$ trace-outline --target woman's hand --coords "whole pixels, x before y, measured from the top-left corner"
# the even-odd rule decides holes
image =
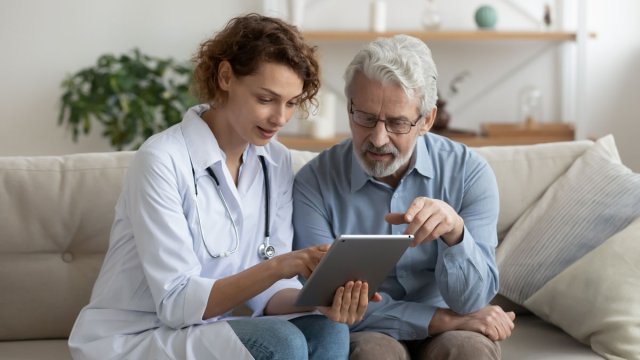
[[[281,278],[291,278],[298,275],[308,278],[317,265],[328,250],[331,244],[322,244],[324,245],[315,246],[290,252],[274,257],[271,261],[278,262],[277,267],[281,272]]]
[[[344,323],[348,325],[352,325],[362,320],[366,311],[369,302],[368,295],[368,283],[360,281],[348,281],[345,285],[338,288],[334,296],[332,306],[328,307],[316,307],[319,311],[330,319],[337,322]],[[380,294],[376,293],[372,298],[372,301],[376,302],[381,300]]]

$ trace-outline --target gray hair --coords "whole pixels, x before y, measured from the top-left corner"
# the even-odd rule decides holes
[[[345,86],[345,94],[349,99],[351,86],[356,73],[361,72],[369,79],[386,83],[393,83],[398,84],[409,98],[419,96],[419,111],[421,115],[425,115],[435,107],[437,99],[437,70],[429,48],[422,40],[406,35],[397,35],[391,38],[380,38],[370,43],[357,53],[344,72]]]

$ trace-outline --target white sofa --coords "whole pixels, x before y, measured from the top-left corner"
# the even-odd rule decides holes
[[[37,157],[0,157],[0,359],[70,359],[66,340],[79,310],[87,303],[107,246],[114,210],[124,174],[134,152],[113,152]],[[525,210],[539,199],[547,187],[566,171],[576,158],[593,145],[590,141],[511,147],[490,147],[477,149],[490,163],[497,175],[501,197],[501,213],[497,230],[502,238]],[[578,359],[601,358],[588,347],[578,342],[558,328],[533,315],[518,315],[515,332],[502,346],[504,359]],[[297,169],[316,154],[292,150],[294,165]]]

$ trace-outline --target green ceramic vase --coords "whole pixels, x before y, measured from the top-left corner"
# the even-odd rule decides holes
[[[478,8],[475,13],[475,21],[478,27],[482,29],[491,29],[495,27],[497,20],[497,13],[495,9],[491,6],[487,5],[483,5]]]

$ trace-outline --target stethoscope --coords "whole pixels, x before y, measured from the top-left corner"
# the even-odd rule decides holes
[[[275,256],[276,250],[274,246],[270,244],[269,220],[270,218],[269,201],[270,189],[268,171],[264,157],[259,155],[264,177],[265,199],[265,224],[264,239],[258,248],[258,255],[262,258],[266,260],[270,259]],[[214,255],[209,249],[205,240],[198,210],[198,222],[200,229],[201,236],[204,247],[209,256],[215,259],[222,257],[226,257],[238,251],[240,241],[238,228],[220,188],[220,183],[216,175],[210,167],[206,168],[206,170],[215,183],[217,192],[223,204],[225,211],[231,220],[232,225],[235,236],[235,245],[233,249],[229,251],[225,251]],[[195,171],[192,165],[192,170],[194,178],[195,189],[195,193],[197,197],[197,186],[195,176]]]

